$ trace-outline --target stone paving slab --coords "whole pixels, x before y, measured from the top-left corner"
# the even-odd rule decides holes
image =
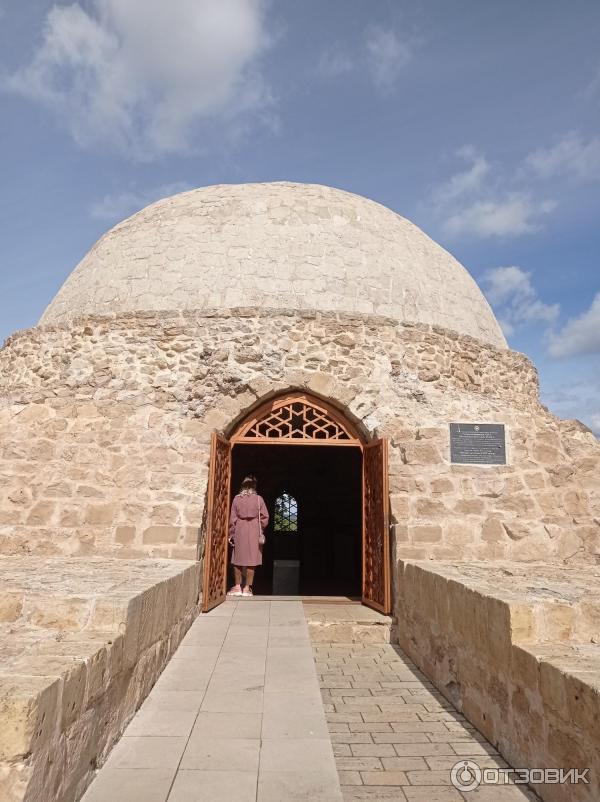
[[[195,621],[179,648],[83,798],[83,802],[229,802],[234,799],[238,802],[343,802],[302,602],[273,600],[230,600]]]
[[[477,791],[462,793],[451,785],[451,768],[460,760],[472,759],[482,767],[506,767],[506,763],[492,746],[447,701],[419,671],[397,646],[373,642],[325,643],[315,639],[312,646],[344,801],[367,800],[391,802],[530,802],[538,798],[529,791],[517,786],[481,786]]]
[[[396,646],[379,642],[311,643],[302,602],[274,600],[230,601],[198,618],[85,796],[84,802],[252,802],[350,802],[361,800],[409,802],[526,802],[537,798],[521,787],[486,787],[465,795],[451,786],[450,771],[459,760],[474,759],[481,767],[506,766],[500,755],[441,695]]]

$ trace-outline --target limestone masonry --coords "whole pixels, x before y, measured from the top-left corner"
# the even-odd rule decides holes
[[[242,306],[347,311],[388,315],[403,321],[435,323],[504,347],[506,342],[490,308],[471,276],[456,260],[409,221],[373,201],[325,186],[274,183],[266,184],[226,185],[195,190],[155,203],[109,231],[75,269],[42,318],[43,323],[53,323],[81,314],[151,310],[226,308]]]
[[[545,800],[600,800],[598,753],[600,745],[600,442],[578,421],[562,421],[540,404],[536,369],[525,356],[509,350],[493,313],[467,270],[411,223],[372,201],[326,187],[283,184],[207,187],[160,201],[117,226],[99,241],[67,280],[37,326],[11,336],[0,353],[0,691],[0,800],[8,802],[76,802],[150,689],[196,614],[204,547],[211,433],[230,433],[237,422],[267,398],[302,388],[330,402],[352,421],[365,438],[388,437],[394,600],[398,640],[414,662],[514,765],[593,767],[594,785],[537,788]],[[507,439],[506,466],[454,465],[449,460],[449,423],[504,423]]]
[[[195,564],[154,560],[136,561],[90,558],[86,560],[5,558],[0,565],[2,592],[0,603],[0,799],[4,802],[23,799],[33,802],[79,798],[122,731],[151,688],[195,617],[199,574]]]
[[[195,559],[207,480],[209,437],[214,428],[225,430],[263,396],[295,387],[306,388],[341,403],[369,435],[390,437],[391,508],[399,557],[539,560],[541,548],[546,558],[573,561],[596,560],[600,555],[600,443],[581,425],[558,420],[539,405],[536,370],[524,356],[431,326],[402,324],[391,319],[345,314],[268,310],[260,313],[246,308],[228,311],[130,314],[121,317],[87,318],[54,326],[44,326],[13,336],[0,354],[2,473],[6,478],[0,510],[0,553],[40,552],[46,554],[117,553],[124,557],[161,556]],[[449,465],[449,420],[499,421],[507,424],[509,465],[495,468]]]

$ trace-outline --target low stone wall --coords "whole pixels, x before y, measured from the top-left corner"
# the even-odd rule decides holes
[[[41,559],[0,557],[0,780],[1,802],[77,802],[134,713],[152,687],[196,615],[199,590],[199,570],[195,563],[176,561],[97,559]]]
[[[534,788],[547,802],[598,802],[600,792],[600,569],[505,563],[491,564],[400,562],[396,610],[400,645],[457,709],[465,715],[515,767],[590,769],[590,784],[542,785]]]

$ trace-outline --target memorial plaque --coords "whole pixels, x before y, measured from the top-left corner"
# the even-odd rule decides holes
[[[505,424],[472,424],[450,423],[450,463],[461,464],[504,465],[506,461]]]

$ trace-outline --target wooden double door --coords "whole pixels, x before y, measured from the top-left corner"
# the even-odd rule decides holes
[[[276,398],[263,405],[241,423],[229,438],[213,432],[211,446],[206,523],[204,537],[204,574],[202,610],[206,612],[222,602],[226,598],[228,567],[228,522],[232,492],[232,447],[241,444],[280,446],[284,445],[339,446],[360,449],[362,500],[362,567],[361,586],[363,603],[386,614],[391,611],[391,564],[389,526],[388,445],[386,438],[365,442],[351,424],[335,408],[304,393]]]

